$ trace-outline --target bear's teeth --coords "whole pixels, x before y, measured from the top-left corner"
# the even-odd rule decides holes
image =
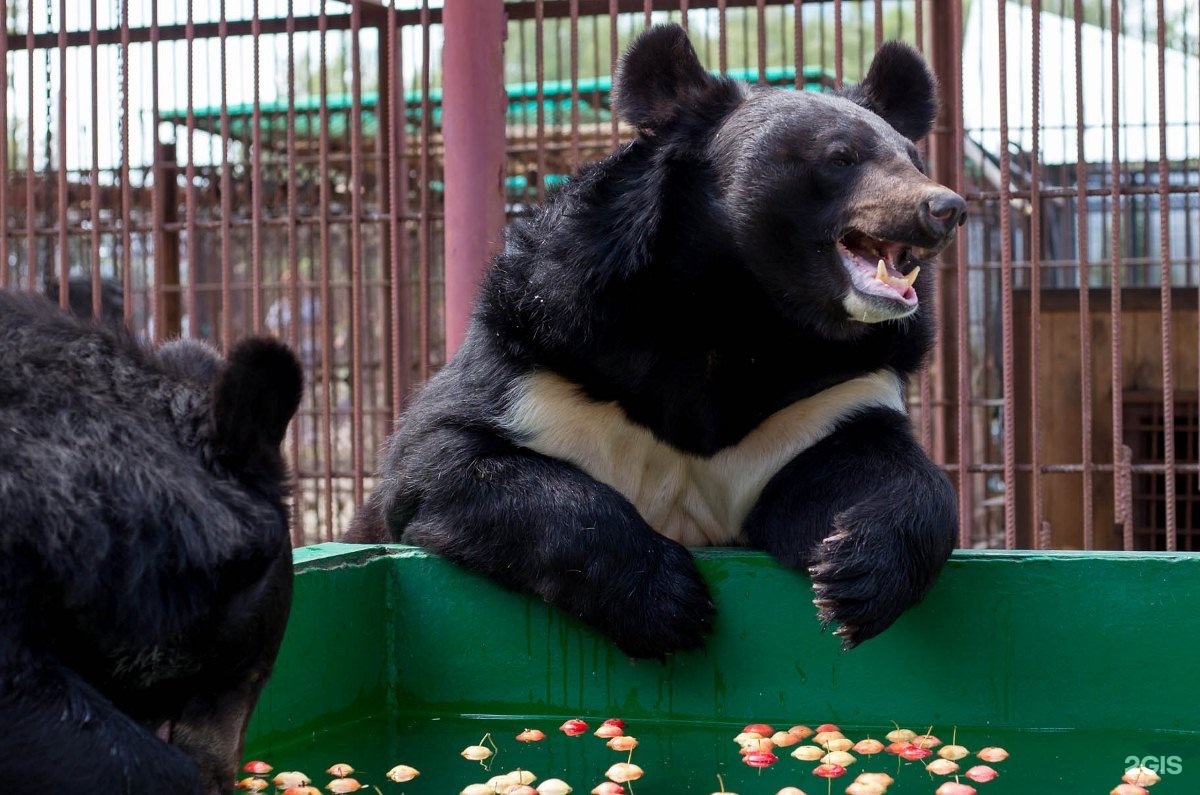
[[[885,260],[879,259],[877,266],[877,271],[874,278],[885,284],[896,287],[902,287],[907,290],[912,287],[920,271],[920,266],[915,267],[909,274],[896,277],[890,276],[886,266]]]

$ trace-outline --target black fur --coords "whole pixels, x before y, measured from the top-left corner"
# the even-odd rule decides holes
[[[744,524],[751,544],[766,550],[785,565],[808,569],[813,577],[820,617],[826,624],[835,620],[850,630],[840,634],[852,643],[880,634],[912,604],[924,598],[953,547],[957,511],[945,477],[926,457],[913,454],[918,448],[909,431],[893,412],[877,410],[863,413],[839,431],[799,455],[772,480]]]
[[[923,138],[931,129],[938,109],[936,80],[917,51],[903,42],[893,41],[884,43],[876,53],[868,77],[860,83],[844,91],[843,95],[882,117],[903,135],[913,141]]]
[[[584,169],[548,204],[509,230],[505,249],[486,275],[466,342],[401,419],[383,454],[378,485],[345,537],[354,541],[398,540],[423,545],[512,588],[532,592],[601,629],[631,656],[652,657],[699,646],[713,616],[707,589],[684,548],[654,531],[625,496],[570,463],[541,455],[502,424],[518,386],[533,373],[553,373],[576,384],[591,401],[615,403],[627,417],[675,449],[704,459],[737,444],[775,412],[868,372],[891,371],[903,379],[917,371],[932,343],[930,258],[954,234],[963,200],[924,177],[908,134],[934,101],[926,67],[909,49],[890,47],[852,100],[740,85],[707,75],[679,27],[653,28],[633,43],[616,82],[618,110],[643,133],[605,160]],[[877,409],[843,417],[837,430],[779,471],[736,533],[791,565],[811,568],[823,620],[836,621],[847,646],[872,637],[925,594],[949,553],[956,533],[954,492],[915,442],[902,413]],[[870,323],[851,317],[844,303],[852,280],[838,258],[836,240],[862,234],[894,243],[906,272],[920,263],[920,309],[904,318]],[[857,103],[886,107],[902,131]],[[901,106],[908,90],[912,115]]]
[[[247,719],[272,666],[290,606],[292,575],[279,438],[300,397],[300,369],[294,357],[278,343],[253,339],[235,347],[227,361],[199,342],[176,342],[150,352],[121,331],[71,317],[40,297],[0,292],[0,726],[0,780],[17,792],[213,792],[231,787]]]

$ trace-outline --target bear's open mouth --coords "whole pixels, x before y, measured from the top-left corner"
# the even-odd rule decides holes
[[[909,311],[917,305],[918,297],[913,285],[921,269],[911,257],[911,248],[900,243],[873,238],[857,230],[850,230],[836,242],[836,249],[840,260],[850,276],[854,289],[866,295],[898,303]],[[908,273],[903,273],[903,268],[908,268]]]

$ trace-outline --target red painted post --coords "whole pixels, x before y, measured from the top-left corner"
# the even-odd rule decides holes
[[[503,81],[503,44],[505,33],[505,17],[502,0],[445,0],[442,16],[445,36],[443,55],[443,116],[445,203],[445,312],[446,356],[448,360],[464,338],[481,276],[488,261],[502,246],[504,219],[503,181],[505,146],[505,113],[507,102]]]

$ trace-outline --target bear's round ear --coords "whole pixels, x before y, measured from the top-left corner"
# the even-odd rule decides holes
[[[916,141],[928,134],[933,124],[937,110],[937,83],[921,54],[907,43],[891,41],[883,44],[877,52],[865,78],[856,86],[846,89],[842,95],[880,116],[908,139]]]
[[[207,388],[213,384],[224,362],[219,352],[206,342],[185,338],[179,338],[165,342],[155,351],[154,355],[161,365],[175,375],[202,385]]]
[[[706,89],[718,83],[702,66],[683,28],[677,24],[650,27],[637,37],[624,54],[619,64],[615,81],[613,103],[622,119],[643,131],[651,133],[674,120],[684,106],[699,99]]]
[[[253,460],[276,455],[289,423],[299,406],[302,393],[303,379],[301,366],[289,348],[277,340],[264,337],[243,340],[233,347],[213,387],[212,410],[215,432],[214,446],[218,455],[225,464],[235,469]]]

